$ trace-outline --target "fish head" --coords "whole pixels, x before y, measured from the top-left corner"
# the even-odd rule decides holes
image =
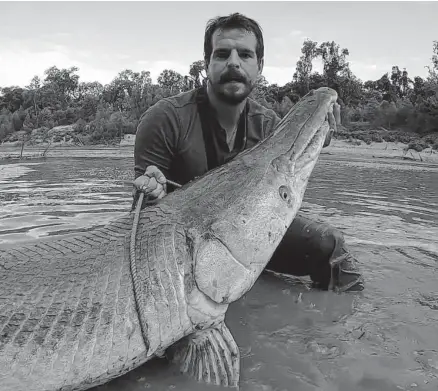
[[[251,285],[259,276],[277,248],[300,208],[308,182],[330,129],[329,116],[337,99],[337,93],[329,88],[321,88],[303,97],[280,122],[272,134],[262,142],[243,153],[236,159],[217,171],[215,178],[216,182],[215,201],[209,200],[209,209],[201,205],[205,219],[208,223],[204,228],[205,238],[215,241],[217,247],[221,245],[232,263],[240,264],[248,275]],[[225,258],[225,253],[220,256]]]

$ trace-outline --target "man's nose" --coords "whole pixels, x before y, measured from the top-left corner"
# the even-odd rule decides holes
[[[237,50],[232,50],[228,59],[227,65],[230,67],[240,67],[240,58],[238,54]]]

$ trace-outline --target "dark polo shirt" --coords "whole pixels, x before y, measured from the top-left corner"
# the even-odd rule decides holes
[[[208,96],[204,88],[200,88],[171,97],[162,99],[146,111],[141,118],[136,134],[135,149],[135,178],[143,174],[147,166],[154,165],[158,167],[167,178],[180,184],[184,184],[208,171],[229,161],[242,151],[253,146],[271,133],[280,119],[274,111],[266,108],[249,98],[240,118],[234,148],[231,152],[226,142],[226,133],[219,124],[208,101]],[[205,116],[208,134],[205,141],[202,129],[200,115],[198,109],[198,102],[205,107]]]

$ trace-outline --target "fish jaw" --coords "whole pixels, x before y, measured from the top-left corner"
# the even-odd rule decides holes
[[[280,152],[277,156],[273,158],[272,163],[277,170],[285,173],[293,178],[297,176],[304,178],[309,176],[307,167],[312,168],[316,162],[330,128],[328,120],[328,114],[332,111],[338,97],[336,91],[325,87],[310,92],[297,103],[278,125],[269,143],[272,144],[280,143],[289,147],[285,152]],[[275,155],[275,149],[272,145],[273,150]],[[300,171],[304,168],[304,172]]]

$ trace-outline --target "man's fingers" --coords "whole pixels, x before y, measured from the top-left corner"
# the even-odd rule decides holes
[[[328,112],[328,121],[330,129],[331,130],[335,132],[336,132],[337,129],[335,117],[333,113],[332,112]]]
[[[165,193],[165,191],[162,185],[161,184],[157,184],[156,188],[149,192],[148,194],[150,197],[155,199],[160,197],[162,193]]]
[[[147,194],[151,194],[157,189],[158,185],[158,183],[156,179],[154,178],[149,178],[149,181],[142,186],[141,189],[143,191]]]
[[[142,191],[146,193],[153,191],[157,186],[157,182],[155,178],[151,178],[147,176],[140,176],[135,180],[133,184],[136,189]]]
[[[146,169],[144,176],[145,175],[146,175],[157,180],[157,182],[161,183],[162,185],[166,184],[166,178],[162,172],[155,166],[148,166]]]

